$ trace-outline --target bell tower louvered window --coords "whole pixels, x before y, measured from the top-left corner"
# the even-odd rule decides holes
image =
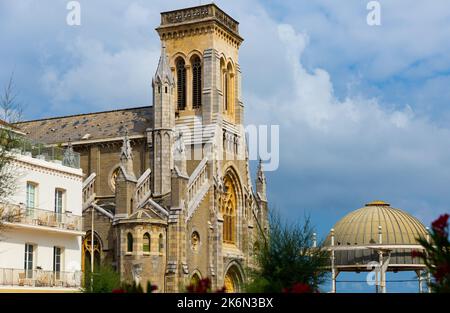
[[[185,62],[183,59],[179,58],[176,63],[177,81],[177,104],[178,110],[184,110],[186,106],[186,75]]]
[[[199,108],[201,107],[202,93],[202,76],[201,61],[199,57],[195,56],[192,62],[192,89],[193,93],[192,104],[194,109]]]

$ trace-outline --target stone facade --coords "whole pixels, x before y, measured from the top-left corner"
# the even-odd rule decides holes
[[[92,249],[98,263],[111,265],[119,271],[123,280],[141,282],[144,286],[148,280],[158,286],[160,292],[180,292],[192,281],[210,277],[213,289],[225,286],[231,292],[241,291],[246,278],[246,268],[254,266],[252,251],[254,242],[267,226],[266,180],[261,165],[258,169],[255,193],[250,177],[245,136],[242,126],[244,107],[241,97],[241,75],[238,59],[238,49],[243,40],[239,35],[238,23],[213,4],[162,13],[161,24],[157,29],[162,45],[161,57],[152,83],[153,93],[153,106],[25,122],[18,125],[24,131],[50,144],[66,145],[70,141],[76,151],[81,153],[81,165],[85,174],[84,229],[87,233],[85,243],[89,243],[91,236],[91,218],[94,211],[94,244],[84,244],[84,266],[86,271]]]

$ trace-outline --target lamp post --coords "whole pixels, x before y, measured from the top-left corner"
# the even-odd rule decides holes
[[[331,267],[332,283],[332,287],[331,291],[332,293],[336,293],[336,279],[335,260],[335,250],[334,252],[335,236],[334,229],[335,228],[331,229],[331,244],[332,248],[331,253]]]

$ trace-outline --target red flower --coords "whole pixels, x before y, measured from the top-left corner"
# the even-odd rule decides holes
[[[308,284],[302,283],[296,283],[290,288],[283,288],[282,291],[284,293],[312,293],[313,291],[313,289]]]
[[[448,263],[444,263],[436,266],[436,271],[435,271],[433,276],[435,277],[436,281],[440,283],[443,279],[445,277],[449,275],[450,273],[450,266]]]
[[[190,284],[190,285],[186,287],[188,293],[207,293],[209,290],[211,286],[211,282],[209,278],[204,278],[206,279],[202,279],[195,284]]]
[[[432,223],[432,228],[435,232],[441,236],[447,237],[448,235],[445,229],[448,225],[449,214],[444,214],[442,215]]]
[[[114,289],[113,288],[112,293],[125,293],[127,292],[123,289],[119,288],[120,289]]]
[[[150,289],[151,291],[152,292],[157,290],[158,289],[157,285],[151,285]]]
[[[414,250],[412,250],[411,253],[411,257],[414,258],[419,257],[417,258],[422,258],[424,257],[424,253],[420,251]]]

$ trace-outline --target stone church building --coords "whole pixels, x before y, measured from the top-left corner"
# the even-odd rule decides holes
[[[70,146],[81,155],[81,165],[84,174],[83,193],[83,228],[86,233],[82,245],[83,252],[82,269],[90,272],[90,259],[94,256],[94,267],[103,264],[111,265],[120,273],[122,280],[141,282],[144,286],[148,280],[158,286],[158,292],[182,292],[188,284],[207,277],[211,279],[213,289],[224,287],[230,292],[240,292],[246,279],[246,268],[254,266],[253,243],[267,228],[266,180],[260,163],[254,189],[249,171],[248,152],[243,128],[244,106],[241,97],[241,73],[238,61],[239,48],[243,40],[239,34],[238,23],[213,3],[190,8],[161,13],[161,23],[156,29],[162,44],[160,60],[151,83],[153,91],[153,105],[135,108],[51,118],[24,122],[17,125],[30,137],[48,145]]]

